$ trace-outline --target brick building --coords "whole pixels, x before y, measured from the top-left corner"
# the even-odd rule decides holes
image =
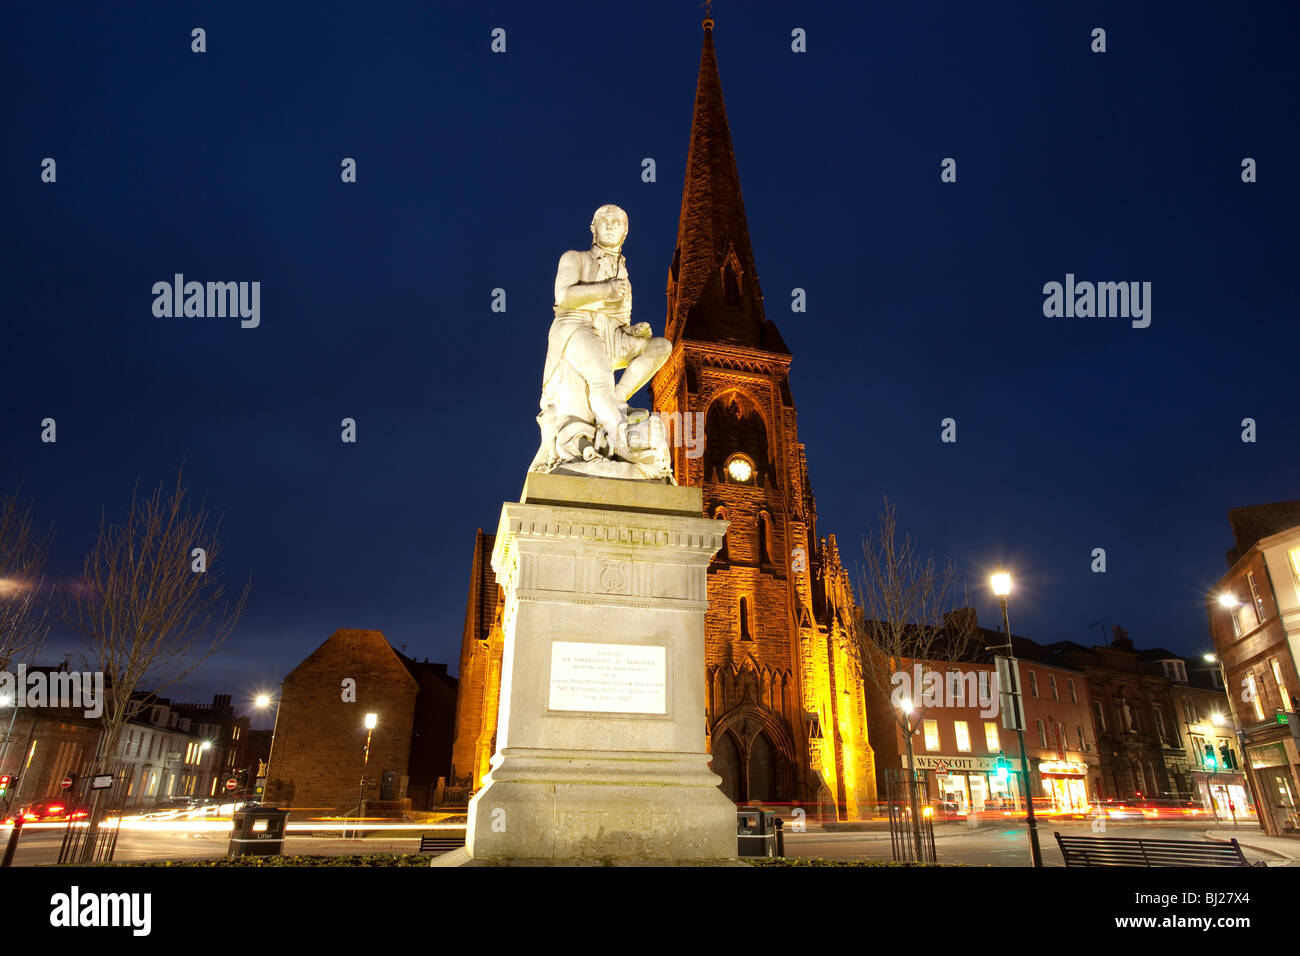
[[[102,734],[102,725],[98,719],[84,717],[84,708],[14,707],[9,700],[0,710],[0,773],[16,778],[0,805],[4,813],[25,804],[64,797],[61,781],[68,775],[76,772],[93,759]],[[43,673],[47,675],[66,670],[66,663],[58,667],[36,666],[27,667],[27,674]]]
[[[1051,650],[1024,639],[1012,638],[1019,665],[1018,678],[1023,698],[1026,722],[1026,750],[1030,760],[1031,776],[1036,800],[1042,799],[1046,808],[1060,812],[1084,812],[1097,801],[1101,788],[1102,772],[1097,733],[1092,720],[1089,678],[1082,669],[1068,666]]]
[[[722,789],[736,802],[817,803],[843,818],[857,816],[876,800],[874,760],[868,738],[865,694],[853,659],[857,641],[852,591],[833,535],[820,536],[804,445],[799,441],[789,372],[792,356],[775,325],[765,314],[714,52],[712,20],[706,20],[676,245],[668,275],[666,332],[674,350],[651,384],[652,407],[670,421],[704,422],[701,458],[682,441],[672,451],[677,484],[702,488],[706,515],[730,521],[723,548],[709,567],[706,624],[707,735],[714,771],[722,777]],[[462,683],[452,777],[466,788],[478,787],[493,752],[501,655],[498,590],[489,565],[491,539],[480,532],[476,542],[461,663]]]
[[[1023,810],[1025,787],[1021,780],[1020,751],[1017,732],[1004,726],[993,655],[982,649],[1006,644],[1002,632],[976,627],[968,646],[977,649],[962,661],[928,661],[907,684],[915,689],[919,676],[932,674],[926,694],[912,690],[915,767],[925,774],[932,798],[956,813]],[[1039,810],[1084,813],[1095,802],[1100,774],[1100,761],[1090,713],[1087,676],[1055,659],[1048,649],[1018,636],[1013,641],[1026,721],[1025,745],[1030,777],[1028,788]],[[908,767],[903,730],[893,718],[892,702],[872,693],[872,743],[876,754],[879,789],[884,790],[887,769]],[[998,773],[999,758],[1010,760],[1009,772]],[[960,614],[974,615],[970,608]]]
[[[339,629],[283,680],[270,750],[266,802],[290,808],[304,814],[330,814],[355,812],[359,804],[364,763],[366,802],[374,809],[397,812],[408,799],[412,809],[426,809],[439,777],[445,775],[448,762],[456,680],[446,675],[446,666],[414,661],[395,650],[380,631]],[[365,762],[366,714],[378,716],[370,741],[369,761]]]
[[[1300,756],[1294,734],[1300,731],[1300,720],[1294,704],[1300,685],[1296,664],[1297,643],[1300,639],[1300,500],[1234,509],[1228,513],[1235,545],[1227,554],[1228,569],[1207,597],[1209,628],[1218,661],[1222,664],[1233,723],[1246,757],[1246,767],[1256,798],[1262,827],[1271,835],[1300,835]]]

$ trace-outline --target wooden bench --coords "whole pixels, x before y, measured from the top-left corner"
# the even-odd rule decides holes
[[[421,835],[419,853],[443,853],[452,851],[465,846],[465,837],[430,835]]]
[[[1228,843],[1176,840],[1103,837],[1064,836],[1056,831],[1055,836],[1067,866],[1190,867],[1227,867],[1266,866],[1263,862],[1253,864],[1245,858],[1243,851],[1235,838]]]

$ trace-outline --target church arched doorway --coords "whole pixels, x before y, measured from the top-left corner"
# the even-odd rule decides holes
[[[724,733],[714,738],[713,745],[712,770],[722,778],[719,788],[734,802],[742,801],[740,782],[740,761],[738,749],[731,733]]]
[[[723,778],[720,788],[735,802],[787,803],[796,798],[796,761],[793,740],[785,722],[773,711],[752,705],[744,705],[733,709],[718,722],[711,739],[714,772]]]
[[[765,734],[760,732],[751,743],[748,764],[748,799],[771,803],[776,799],[773,749]]]

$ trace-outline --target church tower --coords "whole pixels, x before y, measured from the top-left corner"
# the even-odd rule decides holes
[[[706,631],[707,722],[713,770],[723,778],[723,790],[736,801],[821,803],[841,817],[854,816],[875,800],[875,769],[868,739],[863,685],[856,668],[852,583],[842,567],[834,537],[817,538],[817,518],[789,380],[791,354],[774,323],[766,317],[721,89],[711,19],[706,19],[676,246],[668,277],[666,335],[674,349],[651,384],[652,407],[679,432],[672,453],[676,482],[702,488],[706,515],[730,521],[724,546],[709,568]],[[703,443],[690,439],[702,425]]]
[[[834,536],[818,538],[816,513],[788,377],[791,355],[774,323],[766,318],[724,105],[712,38],[713,20],[706,20],[676,247],[668,277],[666,333],[674,351],[651,383],[652,406],[678,435],[672,461],[677,484],[702,487],[706,514],[730,521],[724,547],[709,567],[706,622],[707,725],[713,770],[723,778],[722,789],[735,801],[817,805],[824,814],[841,819],[857,817],[875,803],[875,767],[867,733],[867,709],[855,662],[856,627],[850,578],[841,565]],[[461,659],[457,717],[448,800],[478,789],[495,750],[503,640],[500,590],[491,569],[492,536],[480,533],[476,542]]]

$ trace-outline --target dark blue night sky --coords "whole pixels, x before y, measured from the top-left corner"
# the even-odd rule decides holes
[[[74,578],[104,509],[123,512],[137,477],[147,489],[171,478],[184,457],[189,487],[225,516],[226,574],[254,579],[250,605],[233,638],[175,696],[201,700],[225,691],[241,702],[277,681],[338,627],[377,628],[410,655],[457,663],[475,528],[494,529],[502,500],[516,499],[538,440],[535,419],[557,257],[588,244],[591,211],[609,201],[629,211],[627,254],[639,320],[662,334],[702,35],[697,3],[277,4],[114,4],[22,4],[7,11],[5,36],[4,331],[0,352],[0,490],[22,486],[58,534],[52,574]],[[1136,643],[1196,654],[1209,646],[1203,595],[1225,569],[1229,507],[1296,498],[1297,229],[1297,9],[1294,4],[797,4],[718,1],[714,37],[766,309],[793,351],[792,382],[821,522],[852,565],[887,493],[904,528],[959,565],[987,626],[995,623],[986,574],[1002,559],[1017,577],[1011,624],[1033,640],[1097,643],[1102,619],[1125,626]],[[261,281],[261,322],[153,316],[151,286],[179,272],[196,281]],[[1152,282],[1150,328],[1116,318],[1045,318],[1042,287],[1073,273],[1079,280]],[[72,637],[59,628],[42,655],[56,662]],[[958,182],[940,183],[942,158],[958,160]],[[357,159],[358,183],[340,182],[342,158]],[[340,442],[342,418],[357,419],[358,443]],[[1242,157],[1257,159],[1259,182],[1241,182]],[[39,441],[44,417],[57,419],[57,445]],[[489,51],[493,27],[507,30],[507,53]],[[792,288],[807,290],[808,312],[790,312]],[[1090,52],[1092,28],[1107,30],[1107,53]],[[207,30],[207,53],[190,52],[193,27]],[[57,160],[57,183],[41,183],[42,158]],[[958,442],[940,443],[943,418],[956,419]],[[1095,547],[1106,548],[1108,573],[1089,571]],[[642,158],[657,160],[658,182],[641,182]],[[1257,419],[1258,442],[1240,441],[1244,417]],[[808,53],[790,51],[793,28],[806,29]],[[507,313],[490,311],[495,287],[507,291]]]

